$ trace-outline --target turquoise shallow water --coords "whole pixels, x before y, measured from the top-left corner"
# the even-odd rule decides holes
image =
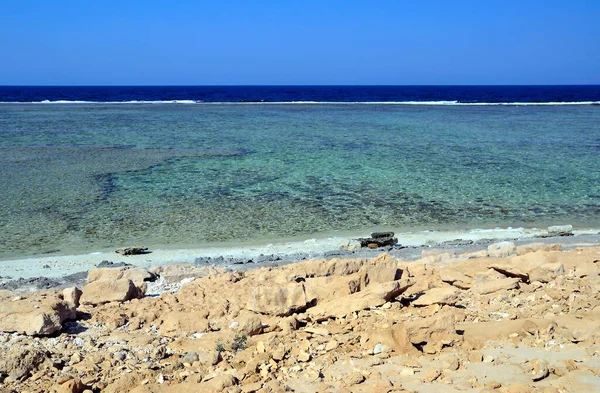
[[[392,228],[417,229],[473,228],[564,223],[600,228],[600,106],[427,106],[363,104],[328,105],[324,104],[210,104],[30,105],[5,104],[0,109],[0,259],[52,251],[93,250],[135,243],[188,245],[232,241],[248,242],[324,233]]]

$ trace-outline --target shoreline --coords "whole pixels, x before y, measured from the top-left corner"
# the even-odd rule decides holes
[[[357,247],[356,237],[337,236],[275,243],[247,244],[233,247],[231,244],[184,248],[150,248],[147,254],[124,256],[111,251],[102,251],[83,254],[40,256],[0,260],[3,274],[0,278],[0,286],[4,286],[8,283],[16,283],[17,289],[30,288],[33,284],[26,280],[45,279],[55,280],[50,287],[67,286],[79,282],[87,276],[87,271],[97,267],[101,262],[123,263],[143,268],[176,263],[189,263],[199,266],[218,266],[236,270],[251,270],[267,266],[279,266],[311,259],[352,258],[372,258],[386,251],[396,258],[406,261],[411,261],[421,258],[424,250],[432,249],[455,253],[475,252],[486,249],[489,244],[502,241],[512,241],[519,245],[534,243],[560,243],[566,249],[582,246],[600,246],[600,231],[596,229],[574,229],[571,236],[549,236],[545,229],[531,228],[506,228],[441,231],[429,231],[397,233],[398,242],[397,246],[371,249]],[[20,285],[17,280],[23,281]]]

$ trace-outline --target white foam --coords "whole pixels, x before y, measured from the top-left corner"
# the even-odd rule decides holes
[[[191,104],[202,103],[202,101],[188,100],[157,100],[153,101],[141,100],[117,101],[93,101],[71,100],[57,100],[53,101],[47,100],[41,101],[33,101],[29,102],[19,101],[6,101],[0,102],[0,104],[102,104],[108,104],[112,105],[119,104]]]
[[[320,105],[404,105],[427,106],[551,106],[574,105],[600,105],[600,101],[585,101],[563,102],[470,102],[448,101],[354,101],[350,102],[332,101],[275,101],[271,102],[265,101],[259,101],[255,102],[197,102],[203,104],[216,104],[239,105]]]

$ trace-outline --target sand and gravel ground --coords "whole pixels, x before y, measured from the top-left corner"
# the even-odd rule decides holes
[[[599,392],[600,384],[600,247],[591,246],[598,238],[573,236],[559,244],[548,239],[541,242],[499,242],[472,251],[450,245],[420,249],[421,258],[405,262],[388,253],[365,257],[317,259],[275,267],[232,271],[223,267],[171,264],[148,268],[125,266],[90,270],[82,294],[73,288],[28,292],[17,289],[0,293],[0,392],[124,392],[147,393],[194,392],[525,392]]]

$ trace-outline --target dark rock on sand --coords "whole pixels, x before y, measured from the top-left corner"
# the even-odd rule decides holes
[[[328,259],[331,258],[342,257],[346,257],[350,256],[354,254],[354,252],[350,250],[334,250],[332,251],[324,252],[323,257]]]
[[[398,243],[398,239],[394,237],[394,232],[376,232],[372,233],[370,238],[361,238],[357,239],[360,243],[362,248],[378,248],[388,246],[393,246]]]
[[[134,265],[123,262],[114,262],[106,260],[104,260],[95,267],[100,268],[117,268],[129,266],[134,266]]]
[[[203,265],[229,266],[236,265],[262,264],[266,265],[275,264],[285,264],[305,260],[314,256],[307,253],[297,252],[296,253],[284,254],[262,254],[252,257],[233,257],[229,256],[207,257],[196,257],[193,263],[198,266]]]
[[[146,254],[150,252],[147,247],[127,247],[125,248],[117,249],[115,252],[122,255],[126,256],[139,255]]]
[[[260,254],[255,260],[256,263],[261,263],[270,262],[279,261],[282,259],[281,256],[272,254],[268,255]]]
[[[371,233],[371,238],[376,239],[383,239],[387,238],[394,237],[395,233],[393,232],[373,232],[375,233]]]
[[[13,280],[0,284],[0,290],[9,290],[13,291],[17,289],[24,289],[24,288],[36,290],[43,290],[52,288],[60,286],[63,282],[57,280],[45,277],[36,277],[32,278],[20,278],[16,280]]]
[[[441,243],[440,244],[444,246],[463,246],[470,245],[474,244],[474,241],[472,240],[454,239],[456,240],[445,241]]]

